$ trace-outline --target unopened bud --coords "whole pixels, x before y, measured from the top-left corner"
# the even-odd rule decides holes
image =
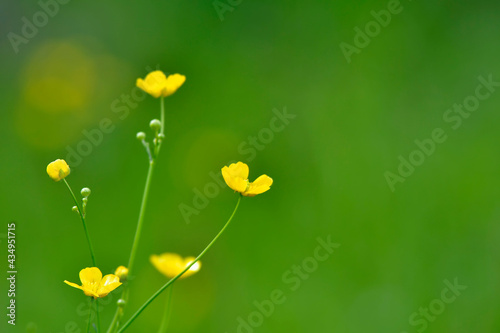
[[[155,131],[156,131],[160,130],[161,126],[161,124],[160,120],[156,119],[152,119],[154,120],[151,120],[150,125],[151,129]]]
[[[138,140],[145,140],[146,136],[147,135],[143,132],[138,132],[136,136]]]
[[[91,190],[89,188],[86,187],[82,188],[81,193],[81,194],[83,197],[87,197],[91,194]]]
[[[114,275],[118,276],[121,282],[123,283],[126,279],[128,275],[128,268],[127,268],[124,266],[119,266],[115,271]]]

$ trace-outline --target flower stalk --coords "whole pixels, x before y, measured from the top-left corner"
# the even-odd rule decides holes
[[[67,187],[70,193],[73,198],[83,226],[87,241],[90,253],[91,254],[92,266],[96,267],[96,264],[94,252],[92,245],[87,227],[83,210],[79,204],[77,199],[69,184],[66,180],[67,179],[63,179],[63,180]]]
[[[166,333],[170,319],[171,309],[172,305],[173,289],[173,285],[169,290],[167,295],[167,299],[163,316],[160,327],[158,333]]]
[[[239,195],[237,203],[230,217],[224,226],[214,238],[196,258],[194,261],[187,265],[185,269],[165,284],[142,305],[136,312],[118,331],[118,333],[124,332],[132,323],[144,310],[148,305],[152,302],[166,289],[171,285],[178,279],[195,264],[199,261],[212,246],[223,233],[229,225],[233,218],[239,206],[241,199],[241,195]]]

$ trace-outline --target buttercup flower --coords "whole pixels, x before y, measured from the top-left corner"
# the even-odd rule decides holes
[[[232,189],[242,194],[242,195],[252,197],[258,194],[268,191],[273,182],[272,178],[271,178],[264,174],[260,176],[253,182],[249,182],[248,178],[249,172],[248,165],[242,162],[233,163],[229,166],[224,166],[222,169],[222,174],[227,185]]]
[[[176,92],[178,88],[182,86],[186,79],[185,75],[177,74],[173,74],[166,77],[162,71],[157,70],[152,72],[148,74],[144,80],[140,78],[136,80],[136,86],[148,93],[154,97],[157,98],[161,96],[166,97]]]
[[[70,174],[70,168],[66,162],[67,161],[60,159],[58,159],[48,164],[47,169],[46,168],[48,176],[51,178],[55,181],[59,181],[64,178]]]
[[[119,277],[113,274],[109,274],[103,277],[101,271],[96,267],[84,268],[86,269],[81,270],[79,274],[82,286],[69,282],[65,280],[65,283],[71,286],[82,290],[86,296],[91,296],[95,298],[101,298],[106,296],[112,291],[118,287],[122,284],[119,280]]]
[[[115,271],[114,275],[118,276],[121,282],[125,281],[127,279],[128,273],[128,268],[127,268],[124,266],[119,266]]]
[[[183,271],[189,264],[195,260],[195,257],[189,257],[183,258],[179,255],[174,253],[164,253],[160,255],[151,255],[150,260],[157,270],[169,278],[173,278]],[[189,276],[194,274],[200,270],[202,262],[198,261],[187,271],[179,279],[185,278]]]

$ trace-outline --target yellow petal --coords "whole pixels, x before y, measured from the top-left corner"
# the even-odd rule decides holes
[[[188,257],[184,259],[177,254],[173,253],[164,253],[160,255],[152,255],[150,258],[151,263],[163,274],[168,278],[172,278],[176,276],[184,270],[191,262],[196,259],[193,257]],[[201,263],[197,262],[187,271],[180,277],[181,279],[192,275],[198,271],[201,267]]]
[[[249,169],[248,165],[242,162],[236,162],[238,163],[234,163],[230,164],[229,169],[233,177],[238,177],[247,180],[249,175]]]
[[[139,77],[136,81],[136,86],[146,92],[149,93],[149,92],[144,80],[140,78]]]
[[[146,76],[145,80],[137,79],[136,84],[139,88],[150,94],[154,97],[157,98],[161,96],[163,90],[165,90],[167,79],[164,73],[160,71],[153,71]]]
[[[247,180],[240,177],[236,177],[231,173],[231,169],[226,166],[222,168],[222,174],[225,181],[228,186],[235,191],[239,192],[241,193],[245,191],[248,185],[248,181]]]
[[[83,290],[83,287],[75,283],[70,282],[66,280],[63,282],[75,288],[77,288]]]
[[[88,296],[96,298],[100,297],[99,296],[97,293],[90,289],[84,288],[83,290],[85,295]]]
[[[167,79],[166,80],[165,87],[162,94],[165,97],[171,95],[177,91],[183,84],[187,78],[183,75],[179,74],[172,74],[174,75],[169,75]]]
[[[261,175],[261,176],[257,178],[254,182],[250,183],[248,190],[241,194],[245,195],[243,196],[247,196],[251,197],[260,194],[269,190],[273,182],[272,178],[271,178],[266,175]]]
[[[56,160],[48,164],[46,171],[50,178],[51,178],[55,181],[59,181],[64,178],[70,174],[70,169],[68,165],[65,160],[59,159]]]
[[[113,274],[108,274],[102,279],[99,286],[97,290],[98,297],[104,297],[106,296],[112,291],[118,287],[122,284],[120,281],[119,277]]]
[[[248,185],[248,178],[249,170],[248,165],[242,162],[234,163],[229,165],[229,167],[226,166],[222,168],[222,174],[227,185],[232,189],[238,192],[243,193],[247,189]]]
[[[190,267],[190,269],[183,274],[180,278],[185,278],[190,276],[194,274],[200,270],[201,268],[201,262],[199,261],[194,264],[194,265]],[[184,263],[181,269],[181,271],[195,260],[197,258],[192,257],[188,257],[184,259]]]
[[[159,70],[157,70],[148,74],[145,79],[147,85],[152,86],[150,85],[164,86],[167,80],[167,78],[163,72]]]
[[[95,289],[99,284],[100,283],[102,278],[102,274],[100,270],[96,267],[89,267],[91,268],[86,268],[80,271],[79,275],[82,283],[83,288],[86,289],[95,290]]]
[[[166,277],[171,278],[175,277],[179,272],[177,267],[177,263],[182,260],[180,256],[176,254],[170,253],[165,253],[161,255],[152,255],[150,258],[151,263],[156,267],[156,269],[166,276]]]
[[[98,297],[98,295],[94,292],[91,290],[90,290],[71,282],[69,282],[65,280],[64,282],[69,285],[75,288],[77,288],[83,291],[86,296]]]

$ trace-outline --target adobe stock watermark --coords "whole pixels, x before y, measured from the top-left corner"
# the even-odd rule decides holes
[[[105,135],[113,132],[117,128],[110,118],[105,117],[99,121],[98,125],[90,129],[84,129],[82,132],[84,139],[82,139],[73,147],[69,145],[66,146],[66,150],[67,154],[65,159],[71,167],[77,167],[83,161],[83,157],[87,157],[92,153],[94,148],[98,146],[103,142]],[[128,94],[122,93],[120,97],[112,101],[110,107],[112,112],[118,115],[118,119],[122,121],[129,117],[130,111],[137,108],[140,102],[144,100],[147,94],[146,92],[136,86],[134,86]],[[149,73],[154,70],[148,65],[145,70]]]
[[[18,54],[20,45],[26,44],[38,35],[39,30],[46,26],[51,18],[55,17],[59,13],[60,5],[64,5],[70,2],[70,0],[41,0],[37,2],[40,9],[31,16],[31,19],[25,16],[21,18],[22,25],[20,29],[20,34],[13,32],[8,32],[7,37],[15,53]]]
[[[236,7],[240,5],[243,1],[244,0],[217,0],[212,2],[212,4],[220,20],[220,21],[224,21],[225,17],[223,16],[228,12],[233,12]]]
[[[277,306],[285,303],[291,293],[296,291],[302,286],[304,281],[308,280],[313,273],[316,272],[320,264],[328,260],[333,253],[335,249],[339,248],[340,244],[331,242],[331,235],[328,235],[325,239],[321,237],[316,238],[317,244],[311,256],[306,257],[298,264],[292,266],[282,274],[281,282],[284,286],[280,288],[273,289],[269,294],[268,298],[261,301],[256,300],[252,303],[255,309],[247,315],[236,317],[237,326],[235,330],[236,333],[253,333],[256,329],[264,324],[265,320],[273,315]]]
[[[440,294],[440,297],[430,301],[427,307],[420,307],[417,311],[412,313],[409,317],[409,323],[418,333],[422,333],[428,328],[429,324],[435,321],[439,315],[441,315],[445,310],[447,306],[456,301],[458,297],[463,293],[461,292],[469,288],[465,285],[460,285],[456,277],[452,283],[447,279],[443,281],[445,285]],[[408,333],[407,331],[403,331],[400,333]]]
[[[406,157],[402,155],[398,155],[399,164],[397,168],[397,172],[386,171],[384,174],[385,179],[391,191],[395,192],[397,183],[402,183],[415,172],[416,168],[422,165],[428,157],[435,153],[438,145],[443,143],[449,138],[445,130],[441,127],[436,127],[430,133],[429,137],[421,140],[414,140],[416,148],[409,153]],[[474,93],[464,98],[461,104],[456,103],[445,111],[442,116],[444,123],[451,127],[455,131],[461,127],[464,120],[469,118],[472,114],[479,109],[481,102],[486,100],[491,97],[498,87],[500,87],[500,82],[493,81],[493,75],[491,74],[486,78],[480,75],[478,78],[479,83],[475,88]]]
[[[399,0],[389,0],[386,6],[387,9],[384,9],[377,11],[372,10],[370,13],[373,18],[374,19],[366,23],[363,30],[357,26],[354,27],[355,35],[353,39],[353,45],[342,41],[339,46],[343,54],[346,59],[347,63],[351,63],[352,59],[351,58],[353,54],[360,54],[362,49],[366,48],[370,44],[372,39],[376,37],[381,33],[382,29],[387,27],[390,23],[393,15],[399,14],[404,10]]]
[[[297,115],[288,113],[286,105],[281,111],[276,108],[272,109],[273,116],[269,121],[268,126],[261,129],[254,135],[247,136],[247,139],[240,143],[237,148],[238,152],[241,157],[240,161],[247,163],[251,162],[257,156],[258,152],[263,151],[274,139],[276,134],[282,132]],[[213,179],[200,188],[193,188],[194,195],[190,205],[183,202],[177,205],[185,222],[189,224],[193,215],[199,215],[201,211],[209,205],[210,201],[219,195],[221,189],[226,187],[220,170],[209,172],[209,178]],[[230,160],[226,165],[235,162]]]

